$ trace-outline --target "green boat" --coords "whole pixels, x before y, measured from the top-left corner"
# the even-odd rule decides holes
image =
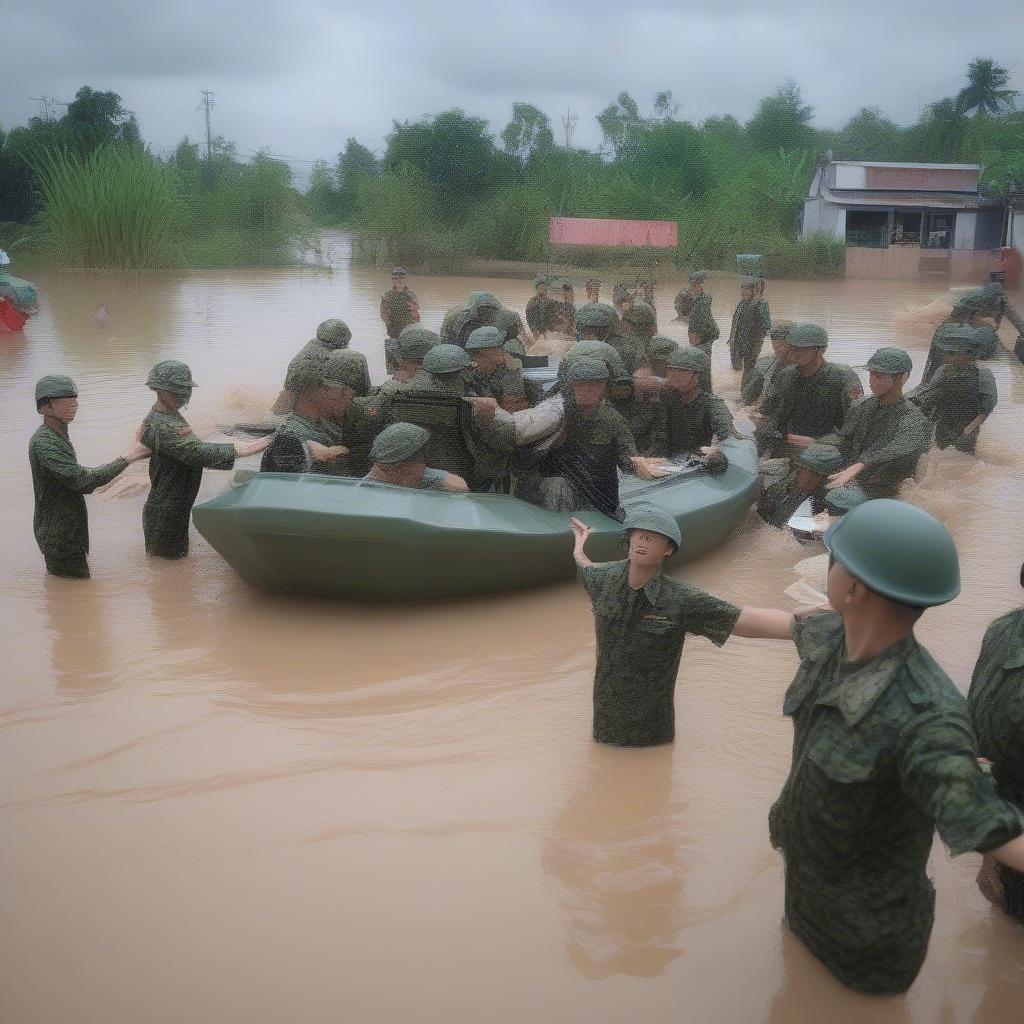
[[[199,532],[249,584],[276,593],[398,601],[418,601],[507,591],[547,584],[574,576],[573,537],[566,517],[510,496],[498,494],[459,494],[411,489],[350,478],[310,474],[259,473],[194,509],[193,518]],[[756,447],[751,440],[729,439],[720,446],[730,462],[725,472],[714,477],[698,463],[685,464],[675,475],[651,482],[624,475],[620,482],[620,502],[625,509],[643,501],[667,508],[681,526],[683,542],[673,561],[690,560],[724,541],[754,502],[758,486]],[[597,561],[622,557],[619,522],[594,511],[578,514],[594,531],[586,552]]]

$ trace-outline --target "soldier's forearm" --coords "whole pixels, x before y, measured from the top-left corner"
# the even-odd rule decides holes
[[[1024,834],[989,852],[1002,863],[1019,872],[1024,872]]]
[[[733,635],[748,638],[787,640],[792,640],[792,628],[794,619],[792,614],[781,610],[746,606],[741,609],[740,615],[733,629]]]

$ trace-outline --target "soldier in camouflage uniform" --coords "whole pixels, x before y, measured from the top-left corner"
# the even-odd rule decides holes
[[[771,326],[770,335],[772,354],[757,359],[750,375],[741,385],[741,397],[744,404],[751,405],[759,401],[770,401],[779,372],[789,363],[789,353],[788,336],[795,322],[788,320],[781,320]]]
[[[417,297],[406,285],[407,278],[406,271],[401,267],[396,267],[391,271],[392,287],[381,297],[380,308],[380,318],[384,323],[388,338],[396,339],[405,327],[421,321]]]
[[[493,325],[502,306],[498,299],[490,293],[482,292],[471,292],[467,302],[452,308],[444,318],[439,334],[444,343],[457,345],[463,348],[470,333],[479,326]]]
[[[668,454],[667,419],[667,404],[656,397],[642,398],[636,396],[633,377],[625,373],[612,381],[609,399],[612,406],[625,420],[633,436],[638,453],[643,456],[663,457]]]
[[[827,495],[826,484],[830,475],[837,472],[843,466],[843,456],[834,446],[815,443],[803,449],[790,460],[771,460],[762,467],[762,491],[757,506],[758,515],[770,525],[782,529],[800,506],[810,497],[813,515],[824,511]]]
[[[571,334],[574,328],[576,310],[573,285],[568,279],[563,278],[557,283],[560,290],[560,299],[554,299],[549,303],[547,313],[547,329],[561,332],[567,334]]]
[[[929,383],[921,386],[909,397],[935,425],[935,445],[941,449],[952,446],[965,453],[974,454],[981,425],[995,409],[998,399],[996,383],[991,370],[976,363],[976,330],[966,325],[948,328],[933,343],[944,353],[945,365]]]
[[[479,327],[470,334],[465,347],[473,363],[474,371],[472,378],[473,390],[476,395],[489,395],[495,398],[500,406],[510,412],[527,407],[524,379],[521,371],[517,372],[510,368],[506,356],[504,335],[497,326]]]
[[[416,323],[403,329],[396,342],[396,366],[390,377],[374,390],[375,394],[386,397],[398,389],[405,387],[422,366],[423,359],[428,351],[436,345],[441,343],[439,336],[428,329]]]
[[[1018,608],[995,620],[986,632],[973,674],[967,699],[972,721],[978,740],[978,753],[990,763],[993,779],[1001,796],[1015,805],[1019,811],[1024,811],[1024,608]],[[978,881],[983,893],[1020,923],[1024,925],[1024,875],[987,857]],[[1019,580],[1024,587],[1024,566]]]
[[[673,455],[681,452],[697,453],[704,448],[733,435],[733,422],[731,413],[723,400],[701,385],[701,375],[708,372],[707,357],[701,351],[690,346],[678,349],[669,356],[667,363],[667,384],[662,399],[666,405],[668,452]]]
[[[534,279],[535,293],[528,302],[526,308],[526,320],[529,330],[536,336],[543,334],[547,329],[548,317],[547,308],[551,300],[547,295],[548,283],[546,276],[540,275]]]
[[[763,281],[745,274],[741,279],[740,290],[741,297],[733,315],[729,338],[729,344],[731,363],[734,370],[742,370],[741,387],[749,380],[762,347],[764,339],[771,328],[770,308],[763,298]]]
[[[323,419],[323,425],[332,438],[333,445],[342,447],[348,451],[328,467],[328,472],[342,476],[362,477],[370,469],[369,454],[372,442],[388,423],[392,397],[405,388],[396,387],[371,396],[356,395],[341,403]],[[342,351],[330,357],[325,373],[326,378],[348,387],[353,393],[360,377],[360,366],[350,351]]]
[[[628,371],[632,374],[640,367],[645,357],[647,343],[654,333],[654,317],[649,307],[643,303],[635,303],[626,310],[621,319],[612,319],[605,340],[618,351]],[[610,311],[609,307],[599,306],[601,310]]]
[[[683,540],[674,516],[656,505],[637,505],[630,509],[623,522],[623,540],[629,547],[624,561],[593,563],[583,551],[592,529],[577,518],[571,520],[574,536],[574,556],[582,583],[590,597],[594,610],[597,650],[593,697],[593,737],[596,742],[626,747],[641,747],[673,742],[675,733],[674,690],[686,634],[702,635],[720,647],[732,635],[770,639],[789,639],[792,615],[771,609],[741,608],[663,573],[662,564],[677,551]]]
[[[803,322],[793,326],[788,337],[790,365],[780,371],[769,402],[763,399],[759,411],[764,416],[755,434],[760,454],[765,457],[788,455],[796,448],[805,446],[840,427],[850,406],[848,368],[827,362],[824,357],[828,341],[827,333],[817,324]]]
[[[61,375],[46,375],[38,381],[35,388],[36,408],[44,420],[29,440],[28,453],[33,482],[34,504],[33,530],[48,571],[51,575],[68,578],[90,578],[87,556],[89,548],[88,516],[84,496],[117,477],[129,464],[149,456],[150,450],[138,441],[110,463],[91,469],[80,465],[69,435],[69,425],[75,419],[78,409],[78,389],[72,378]]]
[[[454,474],[426,466],[425,454],[430,438],[429,432],[420,426],[409,423],[396,423],[387,427],[374,439],[370,452],[372,467],[363,479],[370,481],[417,489],[446,491],[462,493],[468,492],[469,488],[465,480]]]
[[[143,510],[142,520],[147,554],[170,559],[186,557],[189,549],[188,533],[192,508],[200,486],[204,468],[227,470],[233,468],[236,459],[260,453],[268,447],[272,436],[236,443],[209,443],[198,440],[180,411],[190,400],[195,383],[188,365],[175,360],[166,360],[154,365],[145,384],[155,392],[157,401],[142,423],[141,442],[152,451],[149,467],[151,489]]]
[[[626,312],[632,308],[635,303],[633,294],[626,284],[621,283],[614,285],[612,303],[620,317],[624,316]]]
[[[349,454],[349,448],[336,444],[336,432],[332,431],[327,421],[331,419],[340,420],[354,396],[354,390],[342,380],[330,379],[343,375],[329,372],[338,367],[338,360],[311,356],[292,367],[286,380],[286,388],[294,397],[294,409],[277,428],[261,459],[260,472],[271,472],[339,474],[338,460]]]
[[[339,351],[347,350],[352,336],[351,331],[345,322],[337,319],[329,319],[318,325],[315,338],[308,342],[290,362],[285,376],[304,360],[311,357],[324,359]],[[357,394],[364,396],[371,392],[371,383],[365,354],[353,352],[352,358],[361,361],[363,369],[357,390]],[[274,404],[272,411],[279,415],[285,415],[290,412],[294,404],[294,397],[285,386]]]
[[[794,933],[839,981],[859,991],[880,994],[906,991],[924,961],[933,920],[934,890],[926,874],[935,829],[954,855],[971,850],[989,853],[1017,868],[1024,866],[1024,842],[1019,811],[997,795],[978,765],[966,701],[914,636],[914,625],[924,609],[953,600],[960,588],[957,555],[947,530],[923,510],[899,502],[879,499],[857,507],[826,532],[825,543],[832,557],[827,596],[838,614],[817,615],[794,622],[794,636],[802,664],[785,696],[783,711],[794,723],[793,759],[788,779],[769,817],[771,841],[784,856],[786,921]]]
[[[937,340],[949,329],[964,326],[976,326],[978,307],[977,301],[966,296],[955,304],[950,314],[935,330],[922,376],[921,384],[929,383],[936,373],[944,364],[944,352],[936,344]]]
[[[712,296],[704,291],[704,285],[708,272],[700,271],[690,275],[690,289],[693,300],[689,316],[689,341],[692,346],[699,348],[711,359],[713,342],[720,337],[719,329],[711,311]]]
[[[902,481],[915,473],[919,459],[931,445],[931,424],[902,392],[912,368],[911,357],[899,348],[883,348],[876,351],[867,364],[872,395],[852,405],[839,430],[818,439],[823,443],[834,444],[842,451],[847,467],[831,478],[830,487],[844,486],[855,480],[871,498],[895,497]]]
[[[657,284],[657,277],[649,274],[639,279],[640,297],[651,309],[656,311],[656,296],[655,292]]]
[[[601,280],[595,277],[590,277],[585,283],[586,294],[588,303],[600,303],[600,296]]]

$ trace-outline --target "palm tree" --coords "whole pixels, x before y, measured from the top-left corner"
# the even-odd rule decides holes
[[[973,109],[978,113],[996,115],[1014,108],[1018,91],[1008,88],[1009,72],[989,58],[977,58],[970,63],[967,74],[968,83],[958,94],[955,101],[957,111],[966,114]]]

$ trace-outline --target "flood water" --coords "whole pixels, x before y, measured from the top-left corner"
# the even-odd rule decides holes
[[[782,928],[782,863],[768,843],[767,813],[786,775],[792,731],[780,704],[797,662],[791,645],[733,639],[720,651],[698,637],[687,642],[678,684],[676,744],[637,752],[595,746],[589,735],[594,640],[588,599],[575,584],[475,601],[397,609],[276,598],[248,588],[193,530],[193,555],[178,564],[147,560],[142,547],[145,464],[90,501],[92,582],[47,579],[32,536],[27,442],[36,425],[32,385],[45,372],[70,372],[82,392],[72,436],[83,464],[96,465],[123,451],[152,400],[143,380],[157,359],[185,359],[199,384],[187,415],[200,436],[263,412],[277,394],[287,362],[327,316],[346,319],[376,378],[384,376],[379,300],[387,274],[347,267],[343,237],[329,239],[336,268],[132,275],[36,273],[43,307],[22,341],[0,336],[2,630],[4,665],[0,687],[0,871],[4,877],[0,942],[0,1021],[85,1022],[594,1022],[995,1024],[1023,1019],[1024,936],[984,902],[972,882],[980,858],[932,851],[938,915],[926,967],[906,998],[872,999],[846,992]],[[983,429],[978,458],[934,453],[905,495],[945,520],[961,549],[965,589],[955,604],[926,614],[918,634],[964,691],[987,623],[1022,600],[1016,580],[1024,553],[1024,368],[1005,355],[993,363],[1001,404]],[[883,343],[908,347],[919,369],[948,291],[944,282],[770,282],[766,296],[776,317],[818,320],[831,331],[833,359],[860,364]],[[735,602],[789,608],[793,566],[810,552],[782,534],[749,520],[724,547],[676,572]],[[487,289],[522,311],[529,281],[412,276],[428,327],[471,289]],[[661,333],[686,338],[672,311],[675,281],[658,288]],[[734,283],[710,283],[724,339],[736,297]],[[738,393],[723,341],[716,345],[716,386],[730,401]],[[228,487],[230,473],[207,472],[200,500]],[[103,328],[91,318],[101,302],[111,311]]]

